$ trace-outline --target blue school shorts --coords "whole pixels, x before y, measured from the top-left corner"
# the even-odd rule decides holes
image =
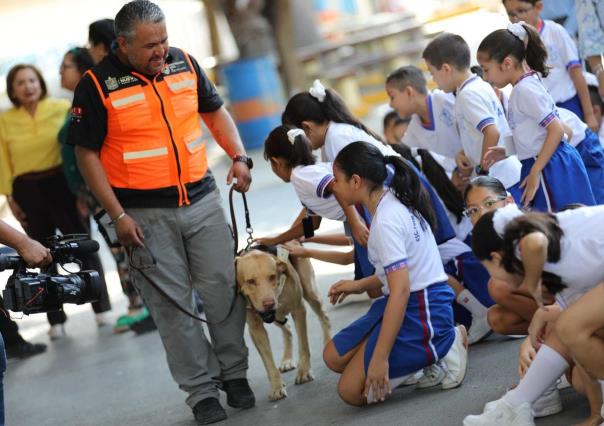
[[[585,138],[575,147],[582,159],[585,166],[595,200],[597,204],[604,204],[604,151],[598,137],[591,129],[587,128],[586,131]]]

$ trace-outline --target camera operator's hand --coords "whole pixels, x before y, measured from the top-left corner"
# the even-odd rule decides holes
[[[37,267],[44,266],[52,262],[52,257],[49,249],[41,244],[37,241],[23,235],[23,237],[15,244],[14,249],[16,249],[18,253],[25,261],[28,266],[33,267]]]
[[[140,247],[145,247],[143,242],[144,238],[143,232],[139,225],[128,215],[126,214],[116,222],[116,230],[118,238],[121,244],[125,247],[129,247],[133,246]]]

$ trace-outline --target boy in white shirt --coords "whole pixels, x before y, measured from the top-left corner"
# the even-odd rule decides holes
[[[520,199],[521,192],[519,185],[521,164],[515,156],[511,156],[487,169],[485,165],[484,156],[490,147],[503,146],[511,133],[500,101],[491,86],[476,75],[470,72],[470,50],[464,39],[457,34],[443,33],[428,44],[423,53],[423,57],[434,80],[440,89],[448,93],[455,93],[455,114],[463,150],[458,153],[456,159],[457,164],[462,173],[487,174],[500,180],[516,200]]]

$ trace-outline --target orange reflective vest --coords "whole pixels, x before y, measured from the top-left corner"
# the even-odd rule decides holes
[[[97,67],[86,72],[92,77],[107,111],[107,133],[99,155],[111,187],[122,189],[141,190],[153,190],[177,187],[178,193],[178,206],[190,203],[185,185],[200,181],[206,174],[208,167],[198,108],[198,86],[197,75],[187,54],[180,50],[171,47],[169,58],[162,72],[151,79],[135,71],[127,72],[123,70]]]

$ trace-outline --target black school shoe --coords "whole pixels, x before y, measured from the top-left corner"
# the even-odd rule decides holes
[[[151,315],[148,315],[147,317],[130,325],[130,329],[139,335],[158,329]]]
[[[8,359],[15,358],[25,359],[38,354],[45,352],[47,347],[45,344],[39,343],[32,343],[25,341],[6,347],[6,354]]]
[[[245,409],[252,408],[255,404],[255,397],[253,392],[250,387],[247,379],[244,378],[240,379],[235,379],[223,381],[221,388],[227,395],[227,404],[232,407]]]
[[[216,398],[210,397],[197,402],[193,409],[193,414],[198,425],[204,425],[218,422],[227,419],[227,414]]]

